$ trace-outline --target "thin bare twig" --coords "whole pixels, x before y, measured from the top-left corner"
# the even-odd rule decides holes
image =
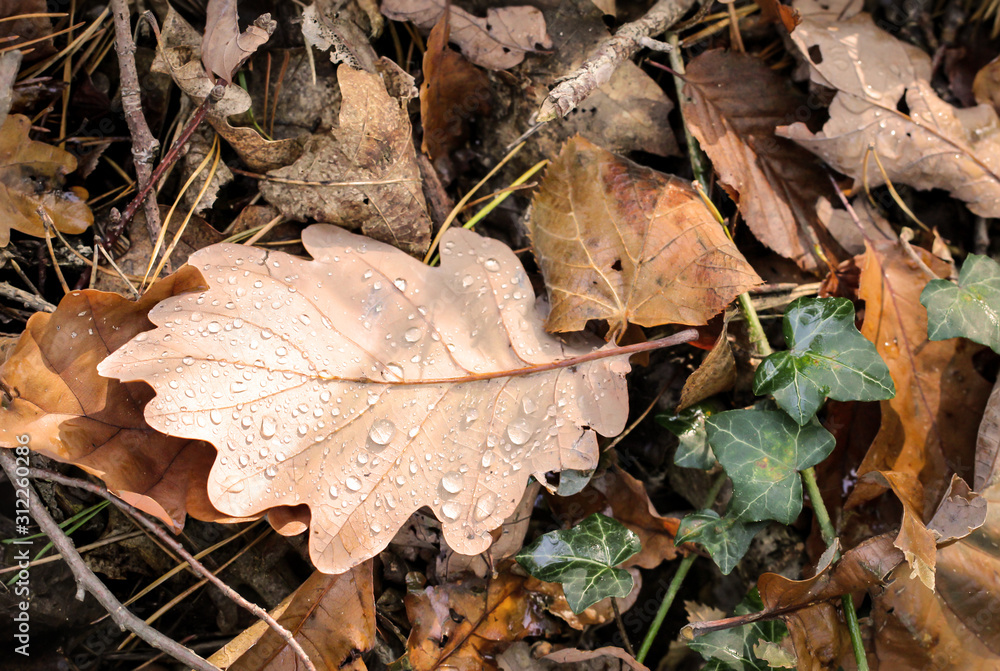
[[[106,487],[81,479],[69,477],[48,469],[28,468],[29,477],[48,480],[88,491],[104,498],[135,519],[154,534],[157,538],[180,556],[199,574],[219,589],[228,598],[268,624],[288,645],[292,649],[307,671],[317,671],[311,660],[294,636],[264,609],[246,600],[209,570],[163,529],[134,507],[110,493]]]
[[[141,92],[135,60],[136,46],[132,38],[130,16],[127,0],[111,0],[115,29],[115,42],[120,68],[122,108],[132,137],[132,153],[140,192],[146,191],[146,186],[150,184],[154,160],[159,148],[159,142],[152,134],[143,113],[141,103]],[[151,240],[156,240],[161,225],[155,193],[149,190],[143,201],[146,218],[146,226]]]
[[[598,88],[609,81],[620,64],[631,59],[644,45],[644,38],[652,38],[664,32],[680,19],[694,5],[694,0],[660,0],[640,19],[623,25],[614,35],[603,42],[594,50],[581,67],[565,78],[551,90],[538,112],[537,121],[541,123],[566,115]]]
[[[0,464],[10,481],[26,491],[30,515],[64,558],[72,572],[77,583],[77,599],[82,601],[86,592],[90,592],[123,630],[128,629],[151,645],[193,668],[202,671],[220,671],[217,667],[184,646],[159,632],[128,611],[87,566],[71,541],[63,532],[42,503],[32,484],[18,477],[15,456],[7,449],[0,449]]]

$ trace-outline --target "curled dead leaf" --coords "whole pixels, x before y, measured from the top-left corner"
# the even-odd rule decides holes
[[[270,14],[264,13],[242,33],[238,24],[237,0],[209,0],[207,8],[206,25],[201,44],[202,50],[201,59],[205,67],[206,72],[213,73],[229,84],[232,80],[232,76],[241,64],[266,42],[277,26],[277,22],[272,20]]]

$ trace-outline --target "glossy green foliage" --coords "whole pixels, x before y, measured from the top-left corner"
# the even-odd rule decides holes
[[[689,647],[699,652],[709,662],[703,669],[744,671],[755,670],[766,671],[771,667],[755,655],[753,649],[760,641],[777,642],[787,635],[787,629],[781,621],[777,620],[763,621],[710,633],[698,637],[688,643]],[[735,616],[758,612],[763,609],[763,604],[755,588],[735,609]]]
[[[681,522],[675,540],[677,544],[692,542],[702,545],[709,553],[724,575],[728,575],[747,551],[754,536],[766,526],[768,522],[745,522],[732,515],[721,517],[712,510],[702,510],[685,516]]]
[[[689,468],[709,469],[717,462],[708,441],[705,426],[705,419],[718,409],[717,403],[702,402],[673,415],[659,414],[655,421],[679,438],[679,444],[674,456],[674,463],[679,466]]]
[[[928,311],[928,338],[935,341],[958,337],[964,337],[1000,352],[1000,264],[988,257],[970,254],[966,259],[960,271],[958,285],[946,280],[932,280],[925,287],[919,299]]]
[[[816,421],[801,426],[783,412],[768,410],[749,409],[729,411],[716,414],[706,420],[708,438],[716,456],[732,480],[734,492],[728,513],[747,522],[772,519],[789,525],[797,518],[802,506],[802,484],[798,472],[822,461],[834,448],[835,438]]]
[[[753,388],[758,395],[771,394],[777,404],[802,426],[814,416],[826,397],[842,401],[852,400],[869,401],[890,399],[895,395],[895,388],[888,369],[873,344],[862,335],[855,326],[855,312],[852,302],[843,298],[800,298],[789,305],[784,314],[784,337],[790,349],[772,354],[763,360],[756,372]]]
[[[541,580],[561,583],[570,608],[577,614],[606,597],[624,598],[633,588],[633,578],[627,570],[616,567],[640,551],[641,545],[638,536],[616,520],[595,512],[572,529],[547,533],[519,552],[515,559],[532,575]]]

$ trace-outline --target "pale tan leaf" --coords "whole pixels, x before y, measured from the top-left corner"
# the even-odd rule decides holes
[[[207,8],[206,25],[202,41],[202,61],[207,72],[216,74],[227,83],[232,82],[232,76],[239,66],[267,41],[277,24],[267,13],[263,14],[241,34],[238,23],[237,0],[209,0]]]
[[[65,233],[80,234],[93,223],[93,216],[86,203],[87,191],[80,187],[63,190],[65,176],[76,169],[77,161],[73,155],[59,148],[29,139],[31,123],[26,116],[15,114],[7,117],[0,128],[0,248],[9,243],[11,228],[36,237],[45,237],[45,225],[36,210],[43,210],[57,229]]]
[[[190,261],[208,280],[210,291],[166,299],[149,314],[157,328],[116,351],[99,366],[102,375],[149,382],[158,394],[145,410],[148,422],[172,435],[201,437],[220,449],[208,486],[210,500],[221,510],[262,511],[278,506],[307,505],[311,511],[310,555],[319,570],[340,573],[381,551],[414,511],[426,505],[439,517],[446,542],[459,553],[479,554],[492,543],[491,533],[515,508],[531,474],[543,482],[546,471],[593,468],[597,461],[596,431],[608,436],[621,432],[627,417],[624,355],[581,362],[572,357],[594,352],[591,344],[571,345],[545,334],[526,273],[508,246],[464,230],[449,230],[442,243],[442,267],[431,268],[389,246],[328,226],[313,226],[303,231],[303,243],[315,260],[236,245],[215,245],[195,253]]]
[[[685,118],[693,134],[711,159],[723,183],[739,204],[740,212],[757,239],[781,255],[794,261],[803,269],[827,271],[828,265],[818,254],[817,243],[827,255],[835,258],[842,253],[835,241],[826,233],[817,217],[817,201],[822,198],[834,199],[833,190],[825,171],[810,153],[789,140],[775,136],[775,128],[794,119],[805,108],[805,100],[786,85],[785,78],[770,70],[761,60],[745,54],[714,50],[698,55],[687,67],[685,93],[691,97],[690,102],[682,99]]]
[[[622,332],[627,322],[649,327],[664,324],[704,324],[738,295],[761,281],[687,183],[619,157],[578,136],[566,142],[561,153],[549,167],[533,203],[529,227],[535,254],[544,274],[552,309],[545,326],[551,331],[575,331],[583,329],[589,319],[607,319],[611,335]]]
[[[552,42],[546,31],[546,23],[541,10],[530,6],[512,6],[487,9],[487,17],[478,17],[452,4],[450,21],[451,27],[450,41],[458,46],[470,61],[482,67],[495,70],[508,69],[522,62],[526,54],[551,48]],[[412,22],[424,31],[429,31],[438,21],[448,5],[445,0],[383,0],[381,7],[383,14],[393,20]]]
[[[732,389],[737,379],[736,361],[730,344],[728,340],[727,325],[724,325],[723,329],[711,351],[706,355],[701,364],[687,379],[682,389],[676,411],[679,412],[716,394]]]
[[[803,55],[809,59],[816,80],[839,90],[829,108],[830,118],[820,132],[814,134],[801,122],[779,128],[778,134],[794,140],[842,172],[861,182],[867,169],[868,186],[879,186],[885,182],[873,158],[867,155],[869,147],[878,154],[891,181],[924,190],[939,188],[966,202],[971,211],[985,217],[1000,216],[1000,122],[996,110],[986,104],[964,109],[953,107],[939,98],[929,83],[931,57],[876,27],[868,14],[860,14],[848,21],[838,22],[830,18],[807,18],[791,34]],[[905,115],[897,109],[903,99],[909,111]]]
[[[316,135],[309,139],[300,158],[287,167],[272,171],[269,175],[280,180],[261,182],[261,193],[286,216],[297,219],[310,218],[351,228],[359,227],[366,235],[394,245],[412,254],[423,254],[429,245],[431,224],[426,208],[406,104],[407,97],[393,98],[380,75],[341,65],[336,72],[342,96],[339,127],[327,134]]]

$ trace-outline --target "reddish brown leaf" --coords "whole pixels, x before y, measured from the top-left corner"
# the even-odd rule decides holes
[[[30,120],[21,114],[8,115],[0,127],[0,247],[6,246],[10,238],[10,230],[14,229],[37,237],[45,237],[45,225],[36,210],[43,210],[57,229],[65,233],[80,234],[93,223],[93,216],[86,203],[87,191],[80,187],[63,190],[66,175],[76,170],[77,162],[73,155],[63,150],[29,138]]]
[[[865,318],[861,331],[875,346],[890,370],[897,390],[896,398],[881,402],[882,426],[858,471],[860,475],[873,471],[895,471],[917,477],[924,488],[924,498],[913,505],[921,515],[929,515],[947,489],[953,472],[971,480],[977,426],[989,393],[989,385],[975,370],[971,357],[982,348],[962,339],[929,341],[927,337],[927,312],[919,302],[920,293],[929,280],[948,276],[951,267],[928,252],[902,241],[875,242],[863,257],[859,296],[865,303]],[[861,482],[853,491],[846,506],[852,507],[881,493],[885,488]]]
[[[317,669],[348,671],[362,671],[367,668],[359,655],[374,646],[376,629],[372,569],[371,562],[367,562],[346,573],[333,576],[316,571],[291,595],[270,613],[278,622],[293,634]],[[262,621],[246,630],[213,656],[210,661],[231,671],[283,671],[301,668],[301,662],[285,641]]]
[[[578,136],[568,141],[550,166],[533,202],[529,228],[536,257],[543,272],[552,307],[545,327],[556,332],[582,330],[591,318],[609,321],[609,337],[622,333],[627,323],[649,326],[665,324],[704,324],[738,295],[761,281],[717,223],[689,184],[619,157]]]
[[[406,660],[414,671],[430,671],[438,669],[451,669],[457,671],[483,671],[497,668],[493,658],[511,644],[526,637],[551,635],[559,631],[558,624],[544,613],[541,607],[525,588],[525,579],[505,571],[492,579],[469,578],[407,594],[405,602],[408,617],[413,626],[408,640]]]
[[[777,125],[794,121],[802,110],[808,111],[804,99],[789,88],[785,78],[771,70],[758,59],[744,54],[714,50],[699,55],[687,66],[685,91],[692,99],[683,101],[685,118],[692,132],[713,162],[723,183],[735,194],[742,214],[754,235],[770,248],[808,270],[825,270],[829,265],[817,255],[815,248],[819,243],[833,264],[841,251],[819,223],[816,207],[820,197],[833,198],[831,186],[825,171],[810,153],[793,142],[776,136]]]
[[[146,316],[150,308],[166,297],[204,287],[203,280],[194,268],[185,269],[157,283],[136,303],[115,294],[89,290],[67,294],[53,314],[38,313],[31,318],[14,351],[0,369],[0,382],[5,398],[0,415],[0,446],[18,446],[17,436],[27,434],[31,449],[57,460],[74,464],[103,479],[112,493],[180,530],[186,513],[208,521],[224,517],[207,501],[206,482],[216,450],[203,441],[167,436],[152,429],[143,418],[143,410],[154,391],[142,382],[124,383],[97,375],[96,365],[132,337],[153,327]]]
[[[441,159],[447,160],[451,152],[462,145],[468,137],[470,120],[477,116],[488,114],[491,108],[492,93],[489,81],[485,74],[460,54],[447,47],[450,28],[447,19],[449,14],[445,12],[428,37],[423,62],[424,81],[420,91],[420,105],[423,130],[422,150],[439,166]],[[439,167],[439,171],[446,174],[452,172],[443,170]]]

